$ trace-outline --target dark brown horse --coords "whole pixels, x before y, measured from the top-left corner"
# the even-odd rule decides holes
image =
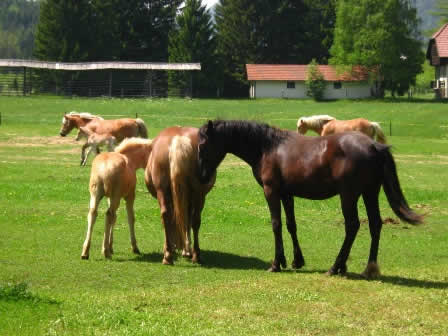
[[[371,239],[370,253],[367,266],[362,275],[370,279],[379,275],[377,259],[382,221],[380,214],[378,196],[382,185],[391,208],[400,219],[413,224],[420,223],[423,218],[410,209],[401,190],[394,161],[388,146],[378,143],[358,132],[350,132],[321,137],[306,137],[293,132],[277,129],[264,124],[244,121],[210,121],[201,127],[199,133],[199,151],[198,155],[200,178],[203,182],[208,182],[227,153],[232,153],[248,163],[252,168],[255,179],[262,187],[270,210],[272,226],[275,238],[275,255],[270,271],[279,271],[286,266],[283,246],[281,222],[281,202],[286,214],[286,224],[292,239],[294,257],[292,268],[303,267],[305,263],[297,238],[293,196],[316,200],[326,199],[339,194],[345,223],[345,238],[339,253],[328,274],[343,274],[347,271],[346,262],[360,225],[357,207],[358,199],[362,196],[367,210]]]
[[[198,166],[197,156],[198,140],[198,129],[189,127],[170,127],[160,132],[158,136],[152,141],[152,151],[145,172],[145,182],[149,191],[159,202],[162,223],[165,231],[165,240],[163,264],[173,264],[173,253],[175,248],[183,249],[183,256],[192,257],[192,262],[200,262],[199,231],[201,220],[201,213],[203,209],[206,195],[214,185],[216,174],[214,170],[209,172],[207,184],[202,184],[197,177]],[[192,254],[190,244],[190,231],[192,227],[194,238],[194,244]]]

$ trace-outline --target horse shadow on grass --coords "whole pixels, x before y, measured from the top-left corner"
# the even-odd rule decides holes
[[[272,264],[255,257],[248,257],[224,252],[209,250],[201,250],[201,258],[202,260],[201,267],[208,268],[243,270],[257,270],[266,271]],[[440,281],[422,280],[393,275],[382,275],[374,281],[400,286],[414,288],[418,288],[439,289],[444,290],[448,289],[448,281]],[[113,259],[118,262],[133,261],[155,263],[161,263],[164,254],[160,252],[143,253],[131,259]],[[326,276],[327,270],[317,269],[294,269],[288,268],[282,270],[282,273],[293,273],[306,274],[321,273],[322,276]],[[354,281],[368,281],[358,273],[348,272],[341,277]],[[183,258],[177,253],[175,260]]]
[[[393,285],[413,288],[417,288],[438,289],[444,290],[448,289],[448,281],[440,281],[422,280],[392,275],[382,275],[377,278],[372,280],[368,280],[363,277],[359,274],[351,272],[348,272],[344,275],[336,275],[333,277],[341,277],[349,280],[356,281],[376,281]],[[282,272],[298,273],[309,274],[316,273],[320,273],[324,276],[328,276],[326,274],[327,270],[306,270],[302,269],[298,270],[291,269],[287,269]]]
[[[230,253],[208,250],[201,250],[201,267],[210,268],[249,270],[253,269],[257,270],[265,270],[269,268],[270,264],[258,258],[254,257],[242,256]],[[163,253],[159,252],[153,252],[149,253],[145,253],[138,255],[131,259],[133,261],[153,263],[160,263],[163,258]],[[178,261],[183,258],[180,254],[176,254],[175,261]],[[115,259],[116,261],[123,262],[127,260],[121,259],[119,260]]]

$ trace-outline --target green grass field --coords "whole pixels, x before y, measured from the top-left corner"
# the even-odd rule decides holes
[[[448,105],[430,100],[341,101],[318,103],[308,100],[198,100],[164,99],[150,100],[84,99],[0,97],[0,335],[392,335],[446,335],[448,331]],[[120,208],[115,234],[113,259],[105,260],[101,254],[105,201],[101,205],[88,262],[79,258],[87,226],[89,163],[87,167],[79,167],[80,144],[74,141],[75,133],[64,139],[58,135],[63,114],[73,110],[90,112],[107,118],[140,117],[146,121],[151,139],[163,128],[174,125],[200,126],[210,118],[251,119],[294,130],[298,117],[316,114],[329,114],[340,119],[361,117],[380,122],[392,146],[402,187],[411,207],[427,215],[424,225],[413,226],[399,222],[393,214],[382,192],[380,199],[382,217],[389,219],[383,227],[379,256],[382,275],[377,281],[366,281],[359,276],[367,262],[370,240],[365,211],[360,201],[361,228],[350,255],[347,276],[328,277],[324,274],[334,261],[344,238],[343,221],[338,198],[321,201],[296,199],[295,205],[300,241],[307,265],[299,271],[289,269],[275,274],[266,272],[274,255],[274,244],[267,206],[261,189],[254,180],[249,166],[231,154],[219,166],[216,186],[207,197],[200,234],[203,265],[194,265],[179,256],[173,267],[162,265],[163,235],[157,202],[146,191],[141,170],[138,174],[136,209],[136,234],[142,256],[131,254],[125,209]],[[292,245],[285,226],[283,232],[288,265],[292,260]]]

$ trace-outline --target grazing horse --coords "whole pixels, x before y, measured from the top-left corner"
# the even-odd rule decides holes
[[[308,129],[312,130],[322,136],[351,131],[358,131],[381,143],[386,144],[386,137],[378,122],[372,122],[364,118],[360,118],[349,120],[336,120],[335,118],[325,115],[321,116],[302,117],[298,120],[297,127],[298,133],[305,134]]]
[[[116,139],[114,136],[106,134],[98,134],[90,131],[84,127],[80,126],[78,135],[80,139],[82,137],[87,137],[87,141],[82,148],[81,161],[80,165],[85,166],[89,155],[93,149],[98,155],[99,151],[99,147],[105,145],[109,152],[113,151],[117,143]],[[85,150],[88,148],[87,154],[85,154]]]
[[[422,217],[411,210],[401,190],[393,157],[390,152],[388,146],[381,144],[358,132],[348,132],[320,137],[308,137],[289,131],[277,129],[265,124],[243,121],[210,121],[201,127],[199,133],[199,172],[201,181],[205,183],[214,175],[216,169],[227,153],[233,153],[251,166],[255,178],[263,189],[271,215],[271,221],[275,239],[275,255],[270,271],[280,271],[282,267],[286,267],[283,245],[281,223],[281,202],[286,214],[286,224],[292,239],[294,256],[292,267],[297,268],[304,266],[305,262],[297,238],[293,196],[316,200],[326,199],[336,195],[340,196],[342,211],[345,221],[345,238],[335,262],[328,271],[328,275],[343,274],[347,271],[346,262],[360,225],[357,206],[358,199],[362,196],[367,212],[371,237],[370,253],[366,269],[362,275],[368,279],[380,275],[377,259],[382,221],[380,214],[378,196],[382,185],[392,210],[399,218],[409,223],[416,224],[422,222]]]
[[[105,120],[99,117],[84,113],[70,112],[72,113],[65,114],[62,120],[62,125],[60,131],[60,136],[65,136],[69,134],[73,128],[78,128],[83,127],[89,131],[95,133],[102,135],[110,135],[116,138],[117,143],[120,143],[124,138],[137,137],[148,138],[148,134],[147,129],[143,120],[138,118],[134,119],[129,118],[109,120]],[[78,133],[77,140],[82,136]]]
[[[189,127],[170,127],[160,132],[157,137],[153,139],[152,150],[145,172],[145,182],[149,191],[158,201],[160,207],[161,219],[165,232],[164,257],[163,264],[173,264],[173,255],[175,248],[183,249],[183,256],[192,257],[192,262],[200,262],[199,231],[201,220],[201,213],[203,209],[206,195],[214,185],[216,175],[216,171],[210,171],[207,183],[203,184],[199,181],[197,176],[198,166],[197,155],[198,129]],[[190,228],[193,228],[194,240],[193,252],[191,251],[190,240]]]
[[[151,140],[147,139],[133,138],[129,138],[122,142],[114,151],[116,152],[102,153],[95,157],[92,164],[89,187],[90,193],[90,202],[88,216],[88,226],[86,238],[83,246],[81,258],[88,259],[91,241],[92,232],[97,216],[99,203],[104,196],[108,197],[109,205],[105,218],[105,227],[102,251],[106,258],[110,258],[113,252],[113,228],[116,221],[116,213],[121,199],[125,198],[132,251],[137,254],[140,254],[135,237],[134,226],[135,218],[133,204],[134,206],[136,183],[136,170],[140,168],[145,168],[151,152]]]

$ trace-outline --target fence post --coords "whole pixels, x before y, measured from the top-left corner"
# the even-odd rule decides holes
[[[23,70],[23,96],[27,95],[26,94],[26,67],[24,67]]]
[[[389,128],[390,134],[388,135],[392,136],[392,123],[390,119]]]

